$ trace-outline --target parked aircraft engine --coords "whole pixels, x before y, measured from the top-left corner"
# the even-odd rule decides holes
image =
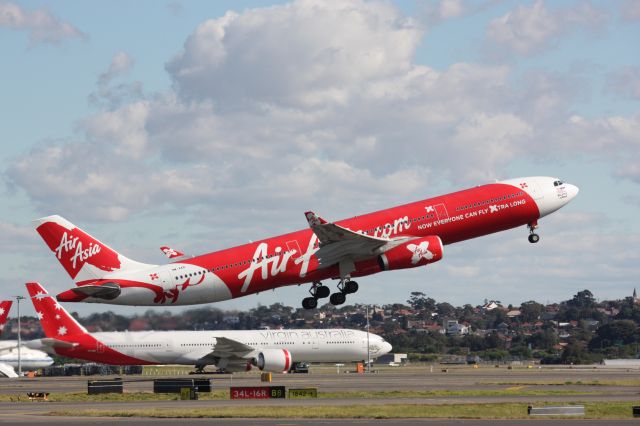
[[[415,239],[401,244],[393,248],[378,256],[378,261],[379,265],[382,270],[392,270],[417,267],[441,260],[443,256],[443,245],[441,239],[437,236],[428,236],[421,238]]]
[[[285,349],[265,349],[259,353],[257,360],[257,366],[261,371],[274,372],[279,373],[289,371],[292,364],[292,358],[290,352]]]

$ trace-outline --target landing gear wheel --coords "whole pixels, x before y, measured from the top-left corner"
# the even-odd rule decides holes
[[[344,293],[349,294],[351,294],[357,292],[359,287],[357,282],[353,281],[347,281],[344,285],[344,290],[343,288]]]
[[[305,309],[315,309],[317,306],[317,299],[313,297],[307,297],[302,300],[302,307]]]
[[[337,293],[335,293],[331,294],[330,299],[330,303],[334,305],[340,305],[346,302],[346,297],[344,293],[340,292]]]
[[[330,291],[329,287],[325,286],[320,286],[316,288],[315,295],[316,298],[324,298],[329,297],[330,293]]]
[[[538,234],[532,233],[528,236],[528,241],[531,243],[536,243],[538,242],[540,238]]]

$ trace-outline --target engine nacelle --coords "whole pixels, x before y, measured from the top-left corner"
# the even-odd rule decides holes
[[[280,373],[289,371],[292,365],[292,358],[290,352],[286,349],[265,349],[259,353],[257,360],[257,365],[260,370],[263,371]]]
[[[421,238],[415,239],[401,244],[393,248],[378,256],[378,262],[381,270],[393,270],[417,267],[441,260],[443,256],[443,245],[441,239],[437,236],[428,236]]]

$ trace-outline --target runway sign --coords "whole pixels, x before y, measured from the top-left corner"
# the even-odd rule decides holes
[[[284,386],[259,386],[255,387],[230,387],[230,399],[262,399],[285,398],[286,391]]]
[[[289,389],[288,392],[288,398],[317,398],[317,388],[301,388],[297,389]]]

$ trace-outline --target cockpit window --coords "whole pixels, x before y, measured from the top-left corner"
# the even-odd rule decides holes
[[[558,186],[563,185],[564,182],[560,180],[557,180],[553,182],[554,186]]]

